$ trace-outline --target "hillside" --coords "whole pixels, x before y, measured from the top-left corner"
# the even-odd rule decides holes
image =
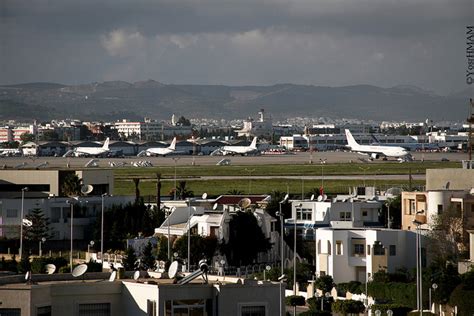
[[[132,83],[121,81],[113,81],[69,86],[50,83],[31,83],[6,86],[0,86],[0,100],[2,119],[22,117],[26,119],[45,119],[71,117],[83,119],[96,119],[110,120],[126,118],[137,119],[148,117],[159,119],[168,119],[172,114],[183,115],[189,118],[242,118],[254,115],[262,107],[275,118],[303,116],[308,117],[357,118],[361,119],[423,121],[428,117],[434,120],[464,120],[467,112],[467,101],[464,93],[460,93],[443,96],[408,85],[402,85],[389,88],[383,88],[367,85],[359,85],[340,87],[332,87],[286,84],[267,86],[180,85],[166,84],[151,80]]]

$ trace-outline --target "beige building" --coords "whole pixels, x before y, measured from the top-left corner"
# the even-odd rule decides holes
[[[21,197],[21,190],[26,187],[29,189],[25,193],[25,198],[36,197],[56,197],[61,196],[61,187],[66,177],[71,174],[76,174],[82,181],[82,185],[93,185],[93,190],[89,195],[100,195],[104,193],[112,194],[114,187],[114,174],[113,170],[103,169],[83,169],[79,170],[69,169],[58,169],[54,170],[50,169],[21,169],[7,170],[0,170],[0,198],[16,198]]]
[[[0,285],[0,315],[20,316],[123,316],[194,315],[210,316],[219,315],[245,315],[264,316],[279,315],[283,302],[283,287],[278,283],[247,280],[236,284],[219,282],[204,284],[199,279],[184,285],[173,284],[173,280],[167,279],[144,279],[139,282],[131,280],[108,282],[103,280],[77,281],[58,281],[40,282],[36,284],[25,284],[19,283]],[[57,274],[52,277],[62,276]]]

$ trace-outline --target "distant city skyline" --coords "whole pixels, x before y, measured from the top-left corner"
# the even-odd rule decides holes
[[[473,3],[469,0],[443,1],[358,1],[342,0],[338,1],[276,0],[272,1],[256,0],[222,1],[212,0],[194,1],[186,0],[164,1],[68,1],[60,0],[31,2],[7,0],[0,6],[0,85],[30,82],[54,82],[68,84],[77,84],[97,81],[122,80],[130,82],[151,79],[166,83],[242,85],[270,85],[280,83],[289,83],[328,86],[367,84],[385,87],[408,83],[443,95],[469,88],[465,81],[466,26],[472,22]]]

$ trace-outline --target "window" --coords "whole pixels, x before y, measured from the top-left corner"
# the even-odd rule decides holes
[[[79,316],[110,316],[111,314],[111,304],[109,303],[92,303],[90,304],[79,304]]]
[[[362,216],[365,217],[369,214],[368,213],[365,209],[363,212],[362,210]]]
[[[414,199],[409,199],[408,202],[409,202],[409,206],[407,211],[406,213],[407,215],[411,215],[415,213],[416,211],[416,204]]]
[[[0,308],[0,315],[3,316],[21,316],[21,309],[19,308]]]
[[[7,209],[7,216],[5,217],[10,218],[14,218],[18,217],[18,210],[14,209]]]
[[[147,300],[147,316],[156,316],[157,314],[156,309],[157,311],[156,301],[152,300]]]
[[[343,221],[350,221],[351,219],[351,212],[340,212],[340,220]]]
[[[374,243],[373,250],[373,254],[376,255],[383,255],[385,254],[385,250],[383,246],[381,245],[383,244],[377,243],[375,245]]]
[[[437,210],[438,214],[439,215],[443,213],[443,206],[442,204],[438,204],[437,206]]]
[[[390,245],[389,248],[389,255],[392,256],[396,256],[396,245]]]
[[[367,255],[370,255],[370,245],[367,245]]]
[[[38,307],[37,310],[36,316],[51,316],[51,306],[41,306],[43,307]],[[0,315],[4,315],[2,314],[0,314]]]
[[[312,220],[312,209],[297,208],[297,214],[296,216],[297,220]]]
[[[336,255],[341,255],[343,254],[342,241],[336,241]]]
[[[354,244],[354,255],[364,255],[364,244]]]
[[[241,316],[265,316],[266,314],[266,310],[265,306],[242,306],[241,309]]]

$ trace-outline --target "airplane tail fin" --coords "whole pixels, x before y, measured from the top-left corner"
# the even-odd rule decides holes
[[[175,150],[176,142],[176,138],[175,136],[172,142],[168,148],[172,150]]]
[[[109,150],[109,137],[107,137],[104,143],[102,148],[106,150]]]
[[[257,137],[254,137],[252,142],[250,146],[251,148],[256,149]]]
[[[348,143],[348,146],[352,148],[350,149],[356,149],[359,145],[354,138],[351,133],[349,129],[345,129],[346,138]]]

